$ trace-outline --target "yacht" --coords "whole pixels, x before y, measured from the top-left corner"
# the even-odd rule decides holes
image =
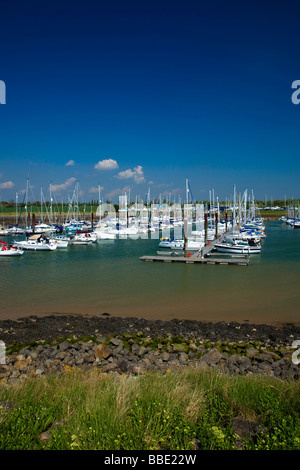
[[[15,241],[13,242],[13,246],[22,249],[20,250],[41,251],[53,251],[57,249],[57,245],[52,243],[50,239],[49,239],[43,235],[36,234],[26,240],[20,241]]]
[[[237,241],[239,240],[232,240],[232,242],[225,242],[215,243],[214,247],[218,252],[235,254],[257,254],[261,252],[261,245],[255,241],[251,239],[250,239],[246,242],[248,243]]]

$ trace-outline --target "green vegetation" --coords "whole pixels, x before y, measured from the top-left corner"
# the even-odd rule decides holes
[[[0,388],[0,449],[57,449],[148,450],[239,449],[300,449],[300,383],[279,381],[273,378],[260,376],[235,376],[223,375],[215,370],[203,368],[186,368],[181,371],[152,372],[141,376],[119,376],[104,374],[96,371],[88,373],[66,366],[64,374],[27,379],[13,386]],[[237,423],[244,424],[248,430],[236,428]]]

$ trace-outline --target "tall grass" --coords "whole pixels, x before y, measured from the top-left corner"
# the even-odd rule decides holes
[[[30,379],[12,387],[2,387],[0,394],[2,409],[0,413],[0,449],[104,449],[108,450],[123,449],[130,450],[151,449],[189,450],[197,448],[208,449],[235,449],[237,442],[245,449],[300,449],[300,397],[299,382],[285,382],[265,377],[253,376],[231,376],[223,375],[214,370],[188,368],[184,370],[164,374],[153,372],[143,376],[115,378],[105,374],[92,373],[88,374],[81,371],[69,370],[62,376],[55,375],[47,377]],[[246,419],[258,424],[254,435],[239,437],[233,432],[232,423],[233,418]],[[50,430],[45,441],[41,439],[41,434]]]

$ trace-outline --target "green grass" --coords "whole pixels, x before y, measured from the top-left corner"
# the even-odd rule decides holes
[[[136,377],[116,377],[94,372],[88,374],[66,367],[66,374],[27,379],[17,385],[0,388],[0,401],[3,405],[0,415],[0,449],[48,449],[69,450],[73,449],[90,450],[98,449],[105,450],[193,450],[196,442],[201,449],[223,450],[235,448],[237,441],[242,449],[300,449],[300,382],[285,382],[263,376],[233,376],[223,375],[214,370],[188,368],[181,371],[161,373],[154,372]],[[240,438],[232,431],[232,418],[248,420],[258,424],[256,435]],[[50,430],[52,439],[45,441],[39,439],[40,434]],[[4,402],[14,403],[14,407],[10,409],[5,408]]]

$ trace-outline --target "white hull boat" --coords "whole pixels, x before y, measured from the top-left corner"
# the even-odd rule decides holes
[[[116,238],[116,234],[115,233],[107,232],[95,232],[97,236],[97,241],[106,240],[114,240]]]
[[[19,241],[14,241],[13,246],[22,249],[20,250],[41,251],[52,251],[56,250],[57,246],[57,245],[51,243],[49,239],[46,238],[42,235],[34,235],[27,240]]]
[[[205,241],[204,238],[197,238],[191,239],[189,238],[187,242],[187,250],[198,250],[202,249],[205,245]]]
[[[294,224],[293,222],[293,227],[296,228],[300,229],[300,220],[295,220]]]
[[[69,244],[69,239],[61,238],[57,237],[55,237],[50,240],[50,243],[56,245],[58,249],[63,248],[67,248]]]
[[[23,241],[15,242],[14,241],[13,246],[19,248],[23,250],[38,251],[52,251],[56,250],[57,246],[49,243],[39,242],[33,241],[27,240],[29,241]]]
[[[81,237],[83,238],[74,238],[70,240],[70,244],[75,245],[90,245],[94,242],[93,241],[87,238]]]
[[[167,238],[166,239],[162,239],[159,244],[159,247],[164,248],[168,248],[175,249],[173,248],[180,249],[184,249],[184,240],[180,239],[177,239],[171,240]]]
[[[226,253],[239,254],[259,254],[261,251],[261,246],[256,244],[250,245],[252,244],[246,244],[248,245],[236,243],[216,243],[214,246],[218,252]]]
[[[7,235],[21,235],[25,234],[25,229],[22,229],[18,227],[11,227],[7,229]]]
[[[24,252],[23,250],[16,248],[11,245],[9,245],[5,242],[0,241],[0,256],[19,256],[23,254]]]

